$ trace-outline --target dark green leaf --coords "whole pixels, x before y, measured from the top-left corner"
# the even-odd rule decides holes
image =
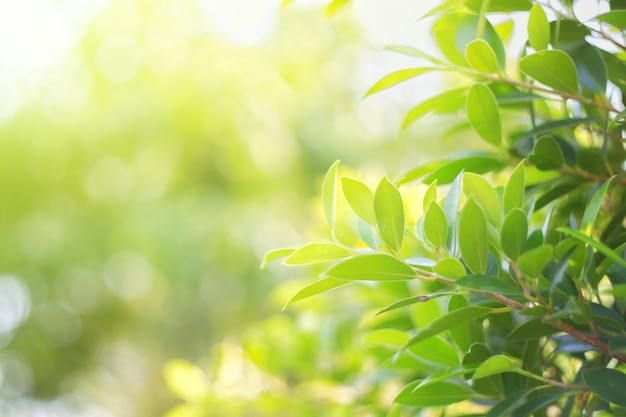
[[[528,227],[526,214],[521,209],[515,208],[507,214],[502,224],[500,235],[501,246],[505,254],[515,262],[523,250],[526,242],[528,231]]]
[[[542,136],[537,142],[528,158],[529,162],[536,166],[540,170],[550,170],[560,168],[564,163],[564,159],[563,154],[556,140],[550,136]]]
[[[608,78],[608,72],[607,67],[601,55],[595,47],[583,40],[566,44],[562,43],[560,48],[568,54],[574,61],[577,71],[579,81],[582,86],[591,91],[604,95],[606,89]]]
[[[501,131],[501,123],[499,111],[495,96],[491,90],[485,84],[473,84],[469,90],[466,102],[466,109],[469,121],[474,129],[483,140],[492,145],[496,146],[500,145],[502,132]]]
[[[545,85],[560,91],[576,94],[578,93],[578,78],[575,65],[571,57],[564,52],[559,50],[543,50],[527,56],[520,60],[519,65],[521,71]]]
[[[494,277],[481,275],[469,275],[457,280],[457,283],[460,287],[480,291],[505,295],[523,295],[523,292],[519,289],[509,284]]]
[[[342,188],[346,200],[356,215],[366,222],[371,225],[376,225],[376,218],[374,210],[374,196],[371,190],[364,184],[356,180],[342,176]]]
[[[451,328],[473,320],[479,317],[487,315],[492,309],[486,307],[474,306],[468,306],[450,312],[440,317],[433,321],[427,326],[421,330],[407,342],[407,347],[440,333]]]
[[[402,198],[397,188],[385,178],[383,178],[376,189],[374,196],[374,210],[379,232],[382,240],[392,249],[396,251],[400,249],[403,239],[405,224],[404,207]]]
[[[325,272],[325,276],[347,280],[391,281],[406,280],[416,278],[416,272],[407,264],[393,257],[386,254],[369,254],[349,259],[332,266],[329,270]]]
[[[326,262],[348,257],[350,254],[344,247],[330,243],[311,243],[297,249],[284,260],[284,263],[288,265],[315,264],[314,263]]]
[[[582,371],[583,380],[586,386],[597,395],[606,401],[622,407],[626,407],[626,395],[624,395],[624,387],[626,387],[626,374],[614,369],[604,368],[596,368],[592,369],[586,369]]]
[[[551,394],[543,394],[528,400],[520,406],[513,411],[510,415],[510,417],[526,417],[531,415],[536,411],[541,409],[555,402],[559,399],[563,397],[563,393],[553,393]]]
[[[377,82],[368,90],[364,96],[364,98],[369,96],[375,93],[391,87],[408,80],[413,78],[424,73],[432,71],[438,68],[424,67],[426,68],[413,68],[405,69],[393,72],[385,76]]]
[[[460,252],[467,267],[475,274],[484,274],[486,270],[488,248],[487,231],[487,225],[485,217],[480,207],[475,203],[473,199],[469,199],[459,217],[459,228],[458,235]]]
[[[607,23],[621,30],[626,30],[626,10],[614,10],[607,13],[597,16],[597,19],[602,22]]]
[[[333,289],[351,283],[344,280],[331,278],[324,278],[306,286],[300,290],[287,302],[283,308],[283,310],[289,306],[297,301],[322,293]]]
[[[508,412],[520,401],[524,399],[528,394],[536,390],[538,388],[531,388],[515,392],[509,395],[505,398],[488,412],[484,417],[499,417],[508,416]]]

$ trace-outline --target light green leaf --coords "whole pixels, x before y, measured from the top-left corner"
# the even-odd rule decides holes
[[[526,242],[528,231],[528,226],[526,214],[520,209],[514,207],[506,216],[503,222],[500,233],[500,240],[502,249],[504,252],[511,260],[516,261],[523,251]]]
[[[366,245],[375,250],[377,250],[380,248],[381,242],[375,227],[367,223],[360,218],[357,218],[357,229],[359,236],[363,241]]]
[[[588,388],[601,398],[620,407],[626,407],[626,397],[624,394],[624,387],[626,387],[626,374],[614,369],[604,368],[583,369],[582,373],[583,381]]]
[[[266,267],[268,263],[281,258],[288,256],[296,250],[292,248],[285,248],[283,249],[278,249],[270,251],[265,254],[260,267],[262,269]]]
[[[445,63],[437,58],[422,51],[408,46],[400,45],[393,45],[385,48],[387,50],[391,51],[405,55],[422,59],[424,59],[433,63],[440,64]]]
[[[446,217],[443,210],[436,202],[432,201],[424,216],[424,233],[431,244],[436,248],[443,248],[447,240],[448,228]]]
[[[482,275],[469,275],[459,279],[457,283],[459,287],[466,288],[478,291],[508,295],[523,295],[523,292],[519,289],[495,277]]]
[[[326,218],[332,235],[334,236],[336,209],[336,188],[337,172],[340,161],[336,160],[330,167],[326,174],[322,184],[322,202]]]
[[[500,227],[500,204],[496,192],[491,184],[482,176],[472,173],[464,173],[463,180],[463,191],[468,198],[473,197],[476,203],[480,206],[489,222],[496,227]]]
[[[420,342],[428,338],[454,327],[468,322],[486,315],[493,310],[487,307],[475,306],[467,306],[452,311],[434,320],[421,330],[407,342],[407,347]]]
[[[600,188],[596,191],[590,200],[585,209],[581,222],[580,228],[581,232],[591,237],[592,228],[607,192],[609,186],[614,178],[610,178],[604,182]]]
[[[384,177],[380,182],[374,194],[374,210],[379,232],[382,240],[393,250],[396,251],[400,249],[402,244],[405,225],[404,207],[401,195],[396,187]]]
[[[490,0],[487,6],[487,12],[503,12],[505,13],[517,11],[525,11],[529,10],[532,4],[530,0]],[[484,7],[485,0],[467,0],[467,7],[471,10],[477,12]]]
[[[298,301],[315,295],[320,294],[341,286],[349,284],[351,282],[345,280],[330,278],[323,278],[308,285],[304,287],[300,290],[293,296],[289,300],[282,309],[284,310],[290,305]]]
[[[423,386],[437,382],[443,381],[449,379],[459,376],[463,376],[474,371],[478,368],[478,365],[472,364],[470,365],[460,365],[451,367],[434,373],[429,375],[424,379],[420,381],[418,385],[414,388],[417,389]]]
[[[559,50],[543,50],[527,56],[521,59],[519,63],[519,67],[522,72],[547,86],[560,91],[576,94],[578,93],[578,78],[576,68],[572,58],[564,52]]]
[[[408,350],[422,360],[445,366],[455,366],[460,364],[459,356],[456,350],[451,346],[449,342],[437,336],[433,336],[418,343],[411,345]],[[408,336],[405,341],[405,345],[408,340]]]
[[[626,30],[626,10],[613,10],[609,12],[598,16],[597,15],[597,19],[602,22],[607,23],[621,30]]]
[[[326,16],[331,17],[338,13],[341,10],[348,6],[351,2],[351,0],[332,0],[331,2],[327,4],[325,8],[325,12]]]
[[[387,254],[369,254],[349,259],[341,262],[333,266],[325,272],[325,276],[330,277],[347,280],[386,281],[396,281],[412,279],[416,277],[416,272],[407,264]]]
[[[496,171],[505,165],[502,160],[494,156],[484,155],[471,155],[473,156],[462,157],[449,161],[435,169],[427,176],[422,180],[426,183],[430,183],[436,179],[439,185],[443,185],[451,183],[462,171],[480,174],[488,172]]]
[[[430,384],[416,388],[419,383],[419,380],[406,385],[394,400],[395,403],[409,406],[424,407],[443,406],[462,401],[470,398],[471,392],[463,386],[445,381]]]
[[[530,45],[537,51],[543,50],[547,49],[550,39],[550,25],[547,19],[545,12],[540,4],[535,4],[531,9],[527,27],[529,40]]]
[[[371,190],[364,184],[356,180],[342,176],[341,180],[343,192],[346,200],[356,215],[366,222],[371,225],[376,225],[376,218],[374,210],[374,196]]]
[[[443,209],[446,215],[448,226],[448,238],[446,244],[447,251],[451,256],[458,257],[458,232],[457,234],[458,226],[459,208],[462,189],[462,184],[463,172],[461,171],[449,188],[443,204]]]
[[[556,140],[550,136],[542,136],[535,145],[532,152],[528,157],[529,162],[536,166],[540,170],[550,170],[560,168],[564,163],[564,157],[560,147]]]
[[[410,337],[407,333],[394,329],[379,329],[371,332],[364,336],[362,340],[367,343],[392,346],[399,348],[403,347],[409,339]]]
[[[511,359],[503,355],[496,355],[492,356],[480,365],[473,375],[472,379],[477,379],[505,372],[514,372],[518,369]]]
[[[555,229],[556,231],[564,233],[573,237],[576,239],[593,247],[608,258],[612,260],[622,266],[626,268],[626,262],[616,253],[612,249],[600,242],[586,235],[579,232],[568,227],[560,227]]]
[[[369,96],[375,93],[391,87],[408,80],[413,78],[424,73],[432,71],[438,68],[427,67],[422,68],[410,68],[397,71],[391,73],[387,75],[382,78],[377,82],[368,90],[364,96],[364,98]]]
[[[438,274],[444,277],[451,279],[458,280],[466,275],[466,271],[464,266],[457,258],[448,257],[439,260],[435,266],[433,266],[433,271]]]
[[[488,43],[482,39],[476,39],[467,44],[465,52],[465,56],[471,67],[480,72],[487,73],[497,73],[499,69],[496,54]]]
[[[504,190],[504,194],[503,198],[504,202],[504,211],[506,215],[515,208],[521,209],[523,206],[525,186],[525,179],[524,160],[517,165],[510,175]]]
[[[473,84],[469,90],[466,102],[466,110],[471,125],[481,138],[491,145],[498,146],[501,142],[501,121],[497,102],[495,96],[491,90],[485,84]]]
[[[422,206],[424,212],[426,212],[431,202],[434,201],[436,202],[437,198],[437,180],[434,180],[428,187],[424,195]]]
[[[471,197],[467,202],[459,217],[458,233],[459,247],[463,260],[469,269],[476,274],[484,274],[486,270],[488,248],[487,231],[487,223],[482,210]]]
[[[437,293],[435,294],[409,297],[395,302],[380,310],[375,313],[372,318],[385,313],[391,311],[408,306],[415,304],[420,303],[426,302],[433,298],[442,296],[449,295],[449,293]]]
[[[525,275],[531,278],[534,278],[539,276],[552,256],[553,250],[553,246],[545,244],[526,252],[522,253],[518,258],[517,262],[520,269]]]
[[[452,112],[462,107],[465,102],[465,99],[467,88],[463,87],[447,91],[433,97],[422,101],[410,110],[405,117],[401,128],[404,129],[423,116],[432,112],[441,113]]]
[[[341,246],[331,243],[312,243],[303,246],[297,249],[284,260],[284,264],[291,265],[311,264],[331,261],[347,257],[351,255],[350,252]]]

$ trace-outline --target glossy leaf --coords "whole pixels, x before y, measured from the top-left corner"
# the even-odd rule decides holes
[[[480,206],[484,213],[488,222],[497,227],[500,225],[500,204],[494,187],[483,177],[473,173],[465,173],[463,177],[463,189],[464,193],[468,198],[473,197],[475,202]]]
[[[284,261],[285,264],[290,265],[312,264],[331,261],[347,257],[351,255],[350,252],[343,247],[332,243],[312,243],[301,247],[292,252]]]
[[[327,222],[331,231],[334,235],[336,208],[336,192],[337,172],[340,161],[338,160],[331,165],[326,174],[322,184],[322,203]]]
[[[526,276],[533,278],[538,277],[550,259],[553,253],[553,247],[545,244],[523,253],[519,256],[517,262],[520,269]]]
[[[513,286],[492,276],[478,275],[469,275],[457,280],[457,284],[459,287],[466,288],[478,291],[493,293],[511,296],[518,295],[523,295],[523,293],[520,289]]]
[[[556,229],[556,231],[564,233],[573,237],[578,240],[591,246],[603,254],[608,258],[620,265],[626,268],[626,261],[610,248],[604,244],[577,231],[567,227],[560,227]]]
[[[474,84],[468,91],[466,103],[466,109],[469,121],[474,129],[483,140],[492,145],[497,146],[500,144],[502,135],[500,115],[497,102],[494,94],[485,84]]]
[[[440,333],[451,328],[473,320],[479,317],[487,315],[492,309],[486,307],[474,306],[469,306],[454,310],[434,320],[421,330],[407,342],[407,347]]]
[[[445,381],[437,382],[416,388],[420,381],[414,381],[403,388],[399,394],[394,400],[396,403],[409,406],[424,407],[443,406],[462,401],[470,398],[471,392],[463,386]]]
[[[415,271],[407,264],[387,254],[371,254],[360,256],[343,261],[333,266],[325,272],[325,276],[330,277],[347,280],[386,281],[395,281],[412,279],[416,277]]]
[[[348,203],[357,216],[366,222],[371,225],[376,225],[376,218],[374,210],[374,195],[367,185],[364,184],[359,181],[346,177],[342,177],[341,182],[344,195]]]
[[[465,56],[467,61],[471,67],[480,72],[487,73],[497,73],[499,69],[496,55],[489,43],[482,39],[476,39],[467,44],[465,52]]]
[[[545,12],[540,4],[536,4],[531,8],[527,27],[528,31],[529,44],[537,51],[543,50],[547,49],[550,39],[550,25],[547,19]]]
[[[469,199],[459,217],[458,234],[460,252],[467,267],[475,274],[484,274],[486,270],[488,249],[487,230],[487,223],[482,210],[472,199]]]
[[[430,98],[422,101],[410,110],[405,117],[402,126],[402,130],[423,116],[433,112],[438,113],[443,113],[456,111],[464,106],[467,89],[464,87],[447,91]]]
[[[504,252],[511,260],[516,261],[519,256],[523,252],[527,237],[528,231],[528,227],[526,214],[521,209],[515,208],[508,213],[503,221],[500,233],[500,238],[501,246]]]
[[[547,86],[563,92],[578,94],[578,78],[575,65],[572,59],[565,52],[558,50],[543,50],[527,56],[521,59],[519,63],[519,67],[522,72]]]
[[[308,285],[304,287],[300,290],[293,296],[288,301],[283,308],[283,310],[295,302],[312,296],[326,292],[335,288],[349,284],[350,282],[344,280],[332,278],[323,278]]]
[[[268,263],[281,258],[288,256],[296,250],[292,248],[285,248],[283,249],[278,249],[270,251],[265,254],[260,267],[262,269],[266,267]]]
[[[440,248],[444,247],[447,240],[448,226],[445,213],[441,207],[437,203],[433,201],[430,205],[424,216],[424,233],[431,244],[436,248]]]
[[[510,175],[504,190],[503,202],[505,215],[507,214],[512,210],[516,208],[521,209],[523,206],[525,186],[525,181],[524,160],[517,165]]]
[[[607,180],[606,180],[594,194],[590,200],[585,208],[581,222],[580,229],[581,233],[588,234],[586,235],[591,236],[592,227],[596,219],[603,202],[608,190],[609,186],[612,182],[612,178]]]
[[[532,152],[529,156],[528,160],[540,170],[550,170],[560,168],[564,163],[564,159],[563,154],[556,140],[550,136],[542,136],[535,145]]]
[[[438,274],[446,278],[452,279],[456,280],[465,276],[466,274],[465,268],[461,262],[457,258],[448,257],[439,260],[436,265],[433,266],[433,271]]]
[[[374,196],[374,210],[377,224],[381,239],[393,250],[399,250],[402,244],[405,225],[404,207],[402,198],[397,188],[385,178],[383,178],[376,189]]]
[[[385,76],[378,81],[368,90],[364,96],[364,98],[378,92],[396,85],[400,83],[416,77],[422,74],[435,70],[437,68],[427,67],[422,68],[410,68],[397,71],[391,73]]]

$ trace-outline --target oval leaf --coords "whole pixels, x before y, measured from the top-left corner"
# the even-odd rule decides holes
[[[459,247],[463,260],[467,266],[473,273],[480,274],[484,274],[486,270],[488,249],[487,230],[487,225],[484,214],[479,206],[475,203],[473,199],[469,199],[459,217],[459,223],[458,227],[459,237]]]
[[[540,170],[550,170],[560,168],[564,163],[564,157],[560,147],[556,140],[550,136],[542,136],[537,142],[528,158],[529,162],[536,166]]]
[[[424,232],[427,238],[435,248],[443,248],[447,240],[448,226],[445,214],[443,210],[436,202],[432,201],[424,216]]]
[[[374,197],[374,211],[381,239],[393,250],[398,251],[402,244],[405,224],[403,200],[397,188],[384,177],[377,187]]]
[[[338,245],[330,243],[311,243],[297,249],[284,260],[284,263],[288,265],[315,264],[314,263],[326,262],[348,257],[351,254],[346,249]]]
[[[467,89],[464,87],[461,88],[450,90],[428,99],[421,102],[410,110],[405,117],[402,125],[402,129],[408,127],[409,125],[423,116],[432,112],[440,113],[453,112],[457,110],[463,106]]]
[[[473,197],[476,202],[481,208],[486,216],[487,220],[496,227],[499,227],[500,223],[500,204],[496,192],[493,187],[484,177],[471,173],[465,173],[463,177],[463,191],[468,198]]]
[[[572,59],[565,52],[558,50],[543,50],[527,56],[521,59],[519,63],[519,67],[522,72],[543,84],[554,89],[574,94],[578,94],[578,78],[576,68]]]
[[[423,407],[442,406],[447,405],[465,400],[471,396],[471,392],[466,388],[460,385],[445,381],[438,382],[418,387],[419,381],[414,381],[403,388],[399,394],[394,400],[396,403],[409,406]]]
[[[523,205],[525,186],[525,180],[524,161],[521,161],[513,171],[510,176],[505,187],[503,201],[504,199],[504,211],[507,215],[512,209],[517,208],[521,209]]]
[[[624,394],[624,387],[626,387],[626,374],[614,369],[604,368],[596,368],[594,369],[586,369],[582,371],[583,380],[589,389],[603,399],[621,407],[626,407],[626,397]]]
[[[552,256],[553,248],[551,245],[541,245],[541,246],[526,252],[520,255],[517,262],[520,269],[526,276],[534,278],[539,276]]]
[[[433,266],[433,271],[438,274],[442,276],[447,278],[456,280],[465,276],[466,272],[465,268],[459,260],[455,258],[448,257],[443,259],[439,260],[435,266]]]
[[[537,51],[543,50],[547,49],[550,39],[550,25],[547,19],[545,12],[540,4],[535,4],[531,9],[527,27],[529,40],[530,45]]]
[[[374,196],[371,190],[364,184],[356,180],[345,177],[341,178],[343,192],[346,200],[356,215],[369,224],[374,226],[376,223],[376,219],[373,202],[374,200]]]
[[[326,276],[340,279],[349,280],[384,281],[395,281],[412,279],[416,277],[416,272],[407,264],[387,254],[373,254],[356,257],[346,260],[335,265],[325,272]]]
[[[471,67],[480,72],[487,73],[494,73],[498,72],[498,64],[496,55],[491,46],[483,39],[477,39],[467,44],[465,52],[466,58]]]
[[[521,209],[515,208],[507,214],[503,222],[500,233],[500,238],[502,250],[511,260],[516,261],[524,249],[528,232],[528,226],[526,214]]]
[[[466,106],[467,115],[471,125],[481,138],[490,144],[497,146],[501,143],[501,123],[499,111],[495,96],[491,90],[484,84],[474,84],[469,90],[467,95]]]

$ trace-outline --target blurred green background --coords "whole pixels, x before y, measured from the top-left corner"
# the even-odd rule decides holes
[[[220,378],[223,387],[213,389],[213,401],[202,406],[202,415],[354,415],[355,396],[337,385],[368,365],[368,357],[352,333],[365,308],[357,298],[338,309],[331,296],[281,314],[282,303],[312,274],[274,266],[259,270],[263,254],[270,249],[297,245],[326,236],[317,196],[324,173],[334,160],[341,159],[345,167],[359,167],[361,179],[373,181],[385,174],[396,175],[426,159],[428,144],[415,153],[414,132],[397,133],[406,99],[389,94],[376,101],[359,101],[372,82],[401,63],[376,50],[376,33],[386,33],[383,14],[378,18],[379,27],[366,27],[381,5],[362,11],[345,9],[329,17],[322,5],[304,1],[281,10],[278,2],[166,0],[52,1],[3,2],[0,14],[0,416],[160,416],[183,399],[206,398],[205,378]],[[200,364],[186,375],[198,384],[177,385],[176,374],[193,362]],[[268,402],[242,405],[260,391],[273,393]],[[242,370],[241,348],[254,364],[255,372]],[[240,366],[240,377],[218,374]],[[289,392],[299,382],[310,384]]]

